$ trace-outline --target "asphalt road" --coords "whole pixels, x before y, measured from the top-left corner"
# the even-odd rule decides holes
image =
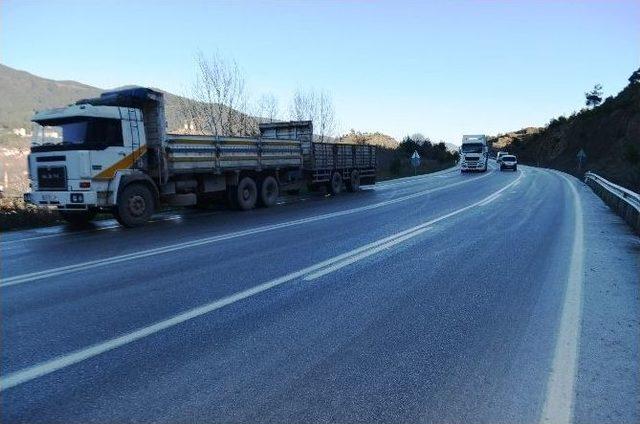
[[[127,231],[107,220],[86,231],[72,231],[63,227],[8,233],[2,235],[1,328],[1,422],[293,422],[639,422],[640,414],[638,256],[640,241],[586,186],[571,177],[553,171],[524,167],[516,173],[461,174],[456,170],[379,184],[354,194],[286,201],[281,206],[242,213],[214,211],[162,215],[146,227]]]

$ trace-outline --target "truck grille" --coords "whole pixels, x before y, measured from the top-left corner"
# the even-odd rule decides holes
[[[37,173],[38,189],[43,190],[67,190],[67,182],[66,167],[58,166],[60,167],[39,167]]]

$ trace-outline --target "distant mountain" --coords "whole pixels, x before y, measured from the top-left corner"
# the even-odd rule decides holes
[[[11,128],[30,128],[30,120],[34,111],[67,105],[81,99],[95,97],[107,90],[73,81],[59,81],[44,78],[0,64],[0,127]],[[178,108],[182,97],[163,91],[166,99],[166,106],[165,110],[169,131],[181,131],[185,126],[180,117]],[[252,116],[247,118],[256,121]]]
[[[57,107],[72,103],[78,99],[97,96],[103,90],[73,81],[57,81],[38,77],[27,72],[16,70],[4,65],[0,64],[0,126],[11,128],[30,127],[30,119],[35,110]]]
[[[489,138],[495,150],[507,150],[518,155],[519,162],[558,169],[581,177],[585,170],[590,170],[634,191],[640,192],[640,81],[630,78],[630,84],[614,97],[609,97],[599,106],[592,109],[585,109],[568,117],[563,116],[552,120],[548,126],[541,128],[531,127]],[[583,167],[578,170],[577,154],[582,148],[588,157]]]

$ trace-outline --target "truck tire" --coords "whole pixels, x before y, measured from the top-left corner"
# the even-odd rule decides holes
[[[259,203],[261,206],[268,207],[273,206],[276,202],[279,195],[279,186],[277,180],[272,176],[268,176],[260,183],[260,190]]]
[[[155,209],[155,200],[152,192],[146,184],[132,183],[125,187],[119,194],[116,209],[114,215],[120,224],[130,228],[144,225],[151,217]]]
[[[329,181],[328,188],[329,192],[333,195],[336,195],[340,193],[342,189],[342,178],[340,173],[338,172],[334,172],[331,177],[331,180]]]
[[[93,209],[78,211],[73,211],[59,210],[60,216],[69,224],[74,227],[79,227],[86,226],[90,221],[94,219],[97,214],[97,210]]]
[[[353,170],[351,174],[350,178],[347,184],[347,187],[348,191],[352,192],[356,192],[359,190],[360,186],[360,175],[358,170]]]
[[[240,210],[244,210],[244,211],[252,209],[255,207],[257,201],[258,193],[257,187],[255,182],[252,178],[248,177],[243,177],[240,181],[237,186],[236,193],[236,198],[237,206]]]

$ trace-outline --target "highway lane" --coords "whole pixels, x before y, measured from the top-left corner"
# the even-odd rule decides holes
[[[114,229],[3,244],[3,278],[132,253],[298,220],[327,215],[297,224],[179,248],[168,252],[85,269],[79,268],[2,288],[2,382],[35,366],[38,372],[50,370],[50,360],[81,351],[87,357],[22,382],[2,392],[2,422],[173,421],[241,422],[252,421],[302,422],[409,421],[538,422],[545,408],[574,248],[576,212],[568,180],[550,171],[527,168],[520,172],[465,175],[450,173],[384,184],[375,189],[331,199],[315,199],[246,214],[216,213],[161,222],[133,231]],[[205,305],[210,308],[155,332],[153,326]],[[86,349],[122,336],[117,346],[94,355]],[[594,403],[594,393],[575,399],[582,418],[590,418],[583,405]],[[591,360],[583,379],[604,371]],[[579,191],[583,206],[597,203],[587,192]],[[595,238],[591,226],[615,225],[601,220],[584,229]],[[624,263],[627,279],[636,270],[633,263]],[[615,254],[633,255],[624,248],[612,245]],[[133,333],[148,328],[148,334],[136,339]],[[626,378],[637,377],[637,367]],[[218,307],[221,298],[229,303]]]
[[[417,179],[409,179],[393,183],[392,187],[385,185],[371,189],[365,189],[357,194],[331,198],[316,195],[299,200],[291,199],[292,205],[288,204],[268,211],[259,209],[245,213],[240,217],[234,212],[214,212],[175,214],[157,217],[158,221],[145,228],[139,229],[135,235],[116,225],[107,230],[74,232],[64,231],[64,227],[55,228],[55,237],[37,238],[23,234],[12,234],[0,244],[4,261],[3,278],[10,277],[24,269],[22,262],[25,252],[40,254],[40,260],[29,267],[32,272],[58,265],[122,254],[189,241],[207,236],[212,236],[311,217],[369,207],[376,207],[385,202],[403,201],[405,197],[427,196],[434,192],[442,192],[452,185],[463,185],[486,175],[469,175],[462,179],[455,173],[452,177],[445,179],[428,178],[424,183]],[[44,254],[56,250],[58,246],[65,246],[54,256]],[[69,236],[78,240],[68,240]]]

